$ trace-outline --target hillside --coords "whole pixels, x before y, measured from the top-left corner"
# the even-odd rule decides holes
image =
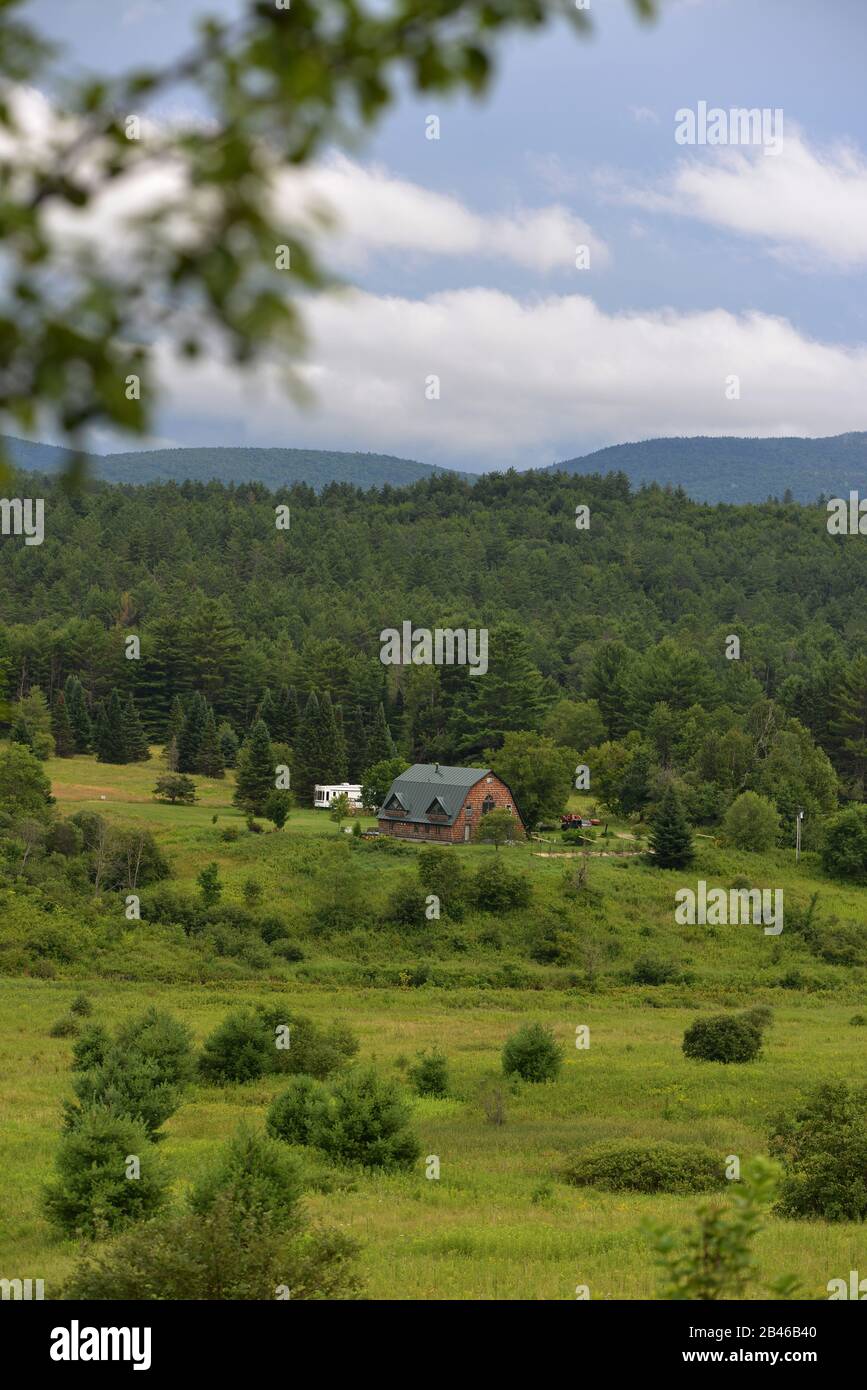
[[[89,476],[113,483],[140,484],[168,481],[217,481],[225,483],[260,482],[273,489],[303,482],[318,491],[331,482],[348,482],[363,490],[389,485],[397,488],[448,471],[414,461],[384,454],[284,448],[207,447],[134,451],[88,456]],[[49,445],[6,437],[2,441],[12,462],[19,468],[51,474],[60,473],[66,464],[67,450]]]
[[[654,482],[679,487],[695,500],[707,502],[757,503],[790,493],[795,501],[812,503],[820,496],[844,496],[850,489],[867,490],[867,432],[855,432],[822,438],[768,438],[714,437],[659,438],[610,446],[586,455],[558,462],[549,470],[580,474],[623,472],[635,487]]]

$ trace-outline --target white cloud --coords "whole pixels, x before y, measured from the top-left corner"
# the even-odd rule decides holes
[[[702,148],[700,153],[681,163],[670,177],[651,187],[637,189],[620,180],[618,194],[622,200],[645,208],[698,219],[715,226],[763,240],[776,254],[794,260],[803,269],[853,268],[867,264],[867,158],[851,144],[841,144],[821,152],[811,147],[799,133],[787,127],[781,153],[769,157],[762,148],[730,147]]]
[[[852,349],[808,339],[785,320],[756,313],[739,316],[727,312],[608,314],[583,296],[550,297],[529,303],[485,288],[433,295],[420,301],[356,292],[318,299],[311,307],[312,353],[301,373],[316,395],[316,408],[307,414],[290,403],[279,389],[276,373],[260,372],[251,380],[215,363],[163,363],[162,375],[175,415],[220,426],[227,442],[384,450],[436,462],[474,458],[486,468],[545,464],[590,438],[605,442],[669,434],[819,435],[863,428],[867,347]],[[434,373],[441,378],[441,399],[425,399],[425,380]],[[725,399],[726,379],[734,373],[740,378],[740,400]]]
[[[276,205],[297,219],[300,199],[309,222],[311,209],[320,206],[331,211],[338,225],[332,236],[333,250],[345,263],[360,264],[373,253],[406,252],[436,256],[505,260],[536,273],[574,270],[576,244],[590,245],[592,266],[599,269],[610,260],[605,244],[582,219],[559,203],[540,208],[516,207],[505,213],[476,213],[458,199],[396,177],[380,166],[365,166],[337,154],[324,163],[302,172],[281,174],[277,182]]]

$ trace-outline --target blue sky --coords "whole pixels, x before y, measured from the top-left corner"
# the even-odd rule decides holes
[[[594,38],[579,41],[560,23],[539,37],[514,37],[503,46],[498,81],[485,101],[404,98],[370,140],[336,163],[317,192],[332,191],[347,234],[334,259],[363,291],[358,300],[316,311],[309,374],[319,407],[300,414],[268,382],[234,383],[221,363],[175,380],[157,426],[160,443],[243,443],[379,450],[470,468],[537,465],[613,442],[665,433],[828,434],[863,428],[867,388],[867,119],[863,97],[867,6],[860,0],[820,6],[800,0],[670,0],[653,26],[639,24],[624,0],[591,0]],[[96,70],[164,60],[183,47],[196,12],[236,12],[234,0],[203,6],[134,0],[108,7],[103,0],[34,1],[29,8],[78,63]],[[740,147],[680,146],[674,141],[675,111],[709,106],[782,109],[783,153]],[[573,246],[587,238],[591,267],[576,270]],[[425,116],[440,118],[440,140],[425,139]],[[427,399],[424,384],[433,373],[440,379],[440,399]]]

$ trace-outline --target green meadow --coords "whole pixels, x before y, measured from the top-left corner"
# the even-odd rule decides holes
[[[638,858],[593,856],[587,865],[593,910],[569,894],[576,859],[561,856],[560,837],[499,851],[471,844],[453,849],[469,873],[496,853],[530,877],[534,899],[527,910],[426,924],[413,938],[380,922],[391,888],[414,870],[415,852],[388,854],[350,843],[324,813],[294,811],[284,831],[251,835],[231,802],[231,780],[196,779],[201,800],[194,807],[160,806],[150,796],[160,762],[107,768],[84,756],[47,764],[61,813],[89,809],[128,825],[147,824],[172,864],[171,890],[196,894],[195,876],[210,860],[217,863],[226,901],[243,902],[242,885],[252,876],[264,887],[263,906],[286,916],[304,953],[296,963],[274,955],[253,967],[153,922],[124,920],[122,896],[107,895],[85,921],[63,906],[49,915],[76,945],[41,972],[8,969],[40,910],[35,901],[3,894],[0,1032],[0,1272],[45,1279],[47,1296],[56,1295],[81,1248],[56,1236],[41,1213],[40,1192],[52,1173],[63,1099],[70,1094],[71,1038],[49,1036],[52,1026],[82,989],[92,998],[93,1020],[112,1025],[154,1003],[189,1024],[198,1045],[232,1007],[282,996],[290,1007],[324,1023],[338,1017],[360,1038],[360,1058],[400,1078],[421,1049],[438,1046],[450,1059],[449,1099],[414,1099],[414,1122],[424,1158],[409,1174],[381,1175],[338,1169],[317,1180],[305,1199],[311,1215],[358,1238],[366,1296],[383,1299],[569,1299],[585,1284],[593,1299],[651,1299],[659,1287],[644,1218],[686,1226],[702,1198],[605,1192],[571,1187],[561,1178],[564,1161],[584,1145],[615,1137],[699,1142],[742,1161],[764,1152],[773,1117],[818,1080],[863,1078],[865,1031],[849,1021],[867,1005],[864,967],[824,958],[794,930],[772,938],[754,926],[692,927],[674,924],[674,889],[701,879],[726,886],[744,875],[756,886],[783,887],[793,914],[819,892],[818,912],[829,931],[864,922],[860,892],[829,884],[810,855],[796,866],[790,852],[732,856],[705,836],[689,873],[662,873]],[[180,1194],[242,1120],[261,1121],[282,1080],[274,1078],[219,1088],[196,1083],[166,1125],[161,1147]],[[756,1244],[762,1284],[795,1273],[809,1297],[824,1297],[826,1282],[867,1264],[862,1227],[769,1219]],[[771,1005],[775,1017],[758,1060],[739,1066],[691,1062],[680,1051],[684,1028],[702,1014],[760,1003]],[[532,1085],[503,1078],[499,1053],[507,1036],[528,1019],[548,1024],[565,1047],[565,1065],[555,1084]],[[335,886],[366,906],[362,925],[317,934],[310,915]],[[649,955],[677,966],[677,978],[656,986],[631,979],[635,962]],[[561,931],[561,959],[545,964],[529,950],[540,922]],[[625,852],[635,829],[614,823],[598,850]],[[424,1176],[427,1156],[439,1158],[439,1179]],[[590,1028],[588,1048],[576,1048],[576,1028]],[[501,1124],[489,1118],[491,1094],[497,1097]],[[221,838],[228,825],[241,832],[232,843]]]

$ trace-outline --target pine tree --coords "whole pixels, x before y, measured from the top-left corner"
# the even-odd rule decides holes
[[[123,709],[118,691],[114,687],[107,703],[100,706],[94,740],[98,761],[111,764],[122,764],[127,762]]]
[[[284,686],[280,689],[276,705],[276,731],[274,735],[277,741],[294,745],[300,720],[300,715],[297,697],[294,687],[288,688]]]
[[[183,726],[178,739],[178,771],[182,773],[191,773],[197,771],[197,765],[205,728],[207,709],[205,701],[201,694],[197,692],[192,697],[187,708]]]
[[[52,731],[55,741],[55,752],[58,757],[68,757],[73,756],[75,749],[75,738],[63,691],[58,691],[55,696],[52,711]]]
[[[854,658],[845,674],[839,681],[834,692],[834,708],[830,726],[832,743],[852,797],[863,801],[867,784],[867,655],[861,654]]]
[[[694,855],[692,836],[680,799],[672,784],[668,784],[664,792],[652,822],[649,844],[654,853],[654,865],[663,868],[685,868],[692,862]]]
[[[236,766],[239,749],[239,740],[231,724],[227,721],[223,721],[220,725],[218,731],[218,736],[225,767],[232,768]]]
[[[339,783],[345,781],[347,773],[345,747],[338,725],[330,694],[327,690],[322,693],[320,704],[322,764],[321,775],[317,780],[326,783]]]
[[[344,782],[348,780],[348,749],[345,735],[342,706],[336,704],[334,712],[338,758],[339,775],[335,777],[335,781]]]
[[[172,701],[169,717],[166,727],[165,740],[165,749],[167,753],[173,741],[178,745],[185,720],[184,707],[179,695],[175,695]]]
[[[269,794],[275,787],[275,760],[267,727],[263,720],[257,720],[253,725],[239,753],[235,789],[232,802],[244,809],[262,815]]]
[[[322,720],[320,704],[315,691],[311,691],[301,718],[293,750],[293,789],[300,805],[311,804],[314,786],[323,781],[324,754],[322,735]]]
[[[348,780],[354,783],[360,783],[364,772],[369,764],[367,753],[367,738],[364,719],[361,709],[356,705],[350,705],[344,724],[344,734],[347,750]]]
[[[265,688],[257,713],[257,718],[266,724],[269,732],[269,737],[274,738],[278,737],[278,717],[277,708],[269,688]]]
[[[464,755],[477,755],[487,748],[497,749],[502,745],[505,734],[511,732],[538,732],[546,704],[543,677],[531,658],[529,644],[523,631],[517,625],[506,623],[491,631],[488,670],[483,676],[468,677],[464,691],[463,708],[456,706],[456,730]]]
[[[214,778],[222,778],[224,774],[225,763],[219,739],[213,708],[209,707],[207,713],[203,736],[198,756],[197,770],[201,775]]]
[[[124,740],[125,758],[126,762],[142,762],[150,759],[150,753],[148,741],[131,693],[123,710],[122,721]]]
[[[82,686],[77,677],[70,675],[65,682],[64,695],[68,714],[73,733],[75,753],[80,754],[91,750],[93,738],[93,729]]]
[[[386,720],[384,706],[380,703],[373,721],[373,725],[368,734],[366,753],[368,766],[372,766],[376,763],[394,758],[396,754],[394,742]]]

